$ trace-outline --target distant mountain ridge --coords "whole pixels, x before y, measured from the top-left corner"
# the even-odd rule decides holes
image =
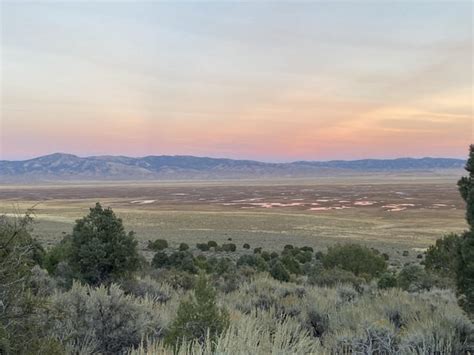
[[[31,180],[117,180],[136,179],[140,180],[165,179],[196,179],[282,177],[307,177],[340,173],[382,171],[412,171],[417,170],[430,171],[450,169],[460,169],[464,167],[466,160],[447,158],[419,158],[377,159],[318,161],[298,161],[287,163],[270,163],[248,160],[241,160],[188,156],[149,156],[138,158],[122,156],[100,156],[80,157],[71,154],[55,153],[37,158],[20,161],[0,160],[0,181]]]

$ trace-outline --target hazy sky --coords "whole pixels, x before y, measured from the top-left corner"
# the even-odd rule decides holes
[[[345,159],[372,157],[429,156],[466,157],[468,144],[473,142],[473,2],[396,1],[306,2],[119,2],[104,1],[58,2],[1,2],[1,92],[0,159],[21,159],[59,151],[81,155],[118,154],[134,156],[170,154],[247,158],[271,161]]]

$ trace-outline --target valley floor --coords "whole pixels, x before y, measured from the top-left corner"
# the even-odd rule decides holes
[[[0,186],[0,213],[15,214],[33,207],[36,215],[35,233],[44,244],[50,245],[61,239],[64,233],[69,233],[75,220],[88,213],[88,208],[98,202],[111,207],[123,219],[125,226],[135,231],[143,250],[148,240],[159,238],[166,239],[173,245],[183,241],[192,244],[214,240],[221,244],[230,239],[238,245],[248,243],[253,247],[261,246],[268,250],[281,249],[286,243],[298,246],[307,245],[320,250],[336,242],[359,242],[389,253],[393,262],[406,262],[405,258],[412,259],[443,234],[463,231],[466,227],[464,220],[464,206],[456,187],[457,176],[437,176],[420,178],[408,175],[404,176],[349,177],[329,179],[301,180],[176,182],[76,183],[34,186],[30,185],[17,186],[9,185]],[[409,256],[401,256],[407,249]]]

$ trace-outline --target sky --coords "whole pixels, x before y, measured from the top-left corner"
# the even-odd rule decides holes
[[[55,152],[65,152],[82,156],[107,154],[135,156],[158,155],[189,155],[277,161],[412,157],[466,157],[468,146],[473,140],[473,2],[397,1],[299,1],[276,2],[255,0],[243,2],[71,1],[1,1],[1,60],[0,159],[25,159]]]

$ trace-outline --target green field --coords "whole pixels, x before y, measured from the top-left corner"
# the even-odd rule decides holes
[[[48,246],[60,239],[64,233],[69,233],[75,220],[88,212],[88,208],[98,202],[111,207],[124,221],[125,227],[135,231],[142,250],[149,239],[165,238],[174,246],[183,241],[192,244],[212,240],[222,243],[231,238],[238,246],[248,242],[252,247],[261,246],[269,250],[279,250],[286,244],[298,246],[308,245],[320,250],[336,242],[361,242],[390,254],[392,260],[398,260],[402,251],[409,250],[411,259],[445,233],[463,231],[466,227],[464,219],[464,206],[456,187],[457,176],[438,176],[419,178],[410,175],[400,176],[379,176],[366,176],[308,180],[242,181],[190,182],[142,182],[27,185],[20,186],[6,185],[0,186],[0,213],[20,213],[33,206],[37,217],[33,233]]]

